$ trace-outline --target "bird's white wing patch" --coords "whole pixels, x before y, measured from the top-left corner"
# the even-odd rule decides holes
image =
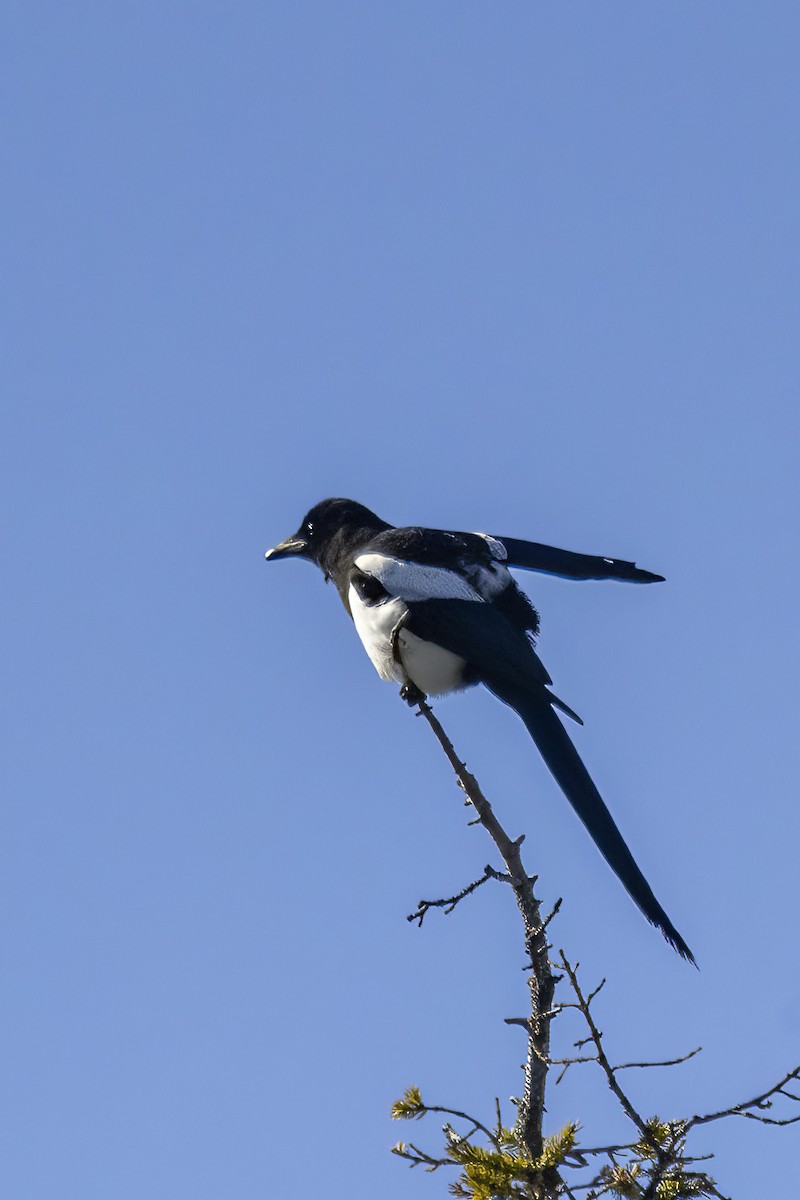
[[[390,594],[411,602],[433,599],[454,599],[481,601],[482,597],[460,573],[441,567],[420,564],[377,553],[366,553],[355,559],[355,566],[363,572],[376,578]]]
[[[476,531],[476,536],[483,538],[486,542],[494,559],[504,563],[507,559],[507,550],[503,543],[498,539],[486,533],[480,531]]]

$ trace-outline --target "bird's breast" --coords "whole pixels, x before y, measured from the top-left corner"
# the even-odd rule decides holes
[[[399,597],[389,598],[377,603],[371,603],[360,595],[358,587],[351,583],[348,594],[348,602],[358,635],[370,659],[381,677],[386,680],[403,683],[407,681],[401,665],[395,660],[392,642],[392,635],[395,628],[408,611],[405,603]]]
[[[400,625],[408,610],[406,603],[400,597],[389,597],[373,603],[362,595],[364,589],[351,582],[348,594],[348,602],[357,632],[370,659],[381,678],[403,684],[411,681],[422,691],[429,695],[442,695],[467,686],[467,665],[464,659],[436,644],[422,639]],[[396,655],[393,642],[396,637]]]

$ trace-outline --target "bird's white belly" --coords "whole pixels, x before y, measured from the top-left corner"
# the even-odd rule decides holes
[[[402,663],[408,677],[420,690],[428,695],[443,695],[465,686],[465,673],[466,661],[458,655],[431,642],[426,641],[403,629],[399,633],[398,642]]]
[[[408,609],[402,598],[394,597],[377,604],[365,604],[351,584],[348,599],[356,630],[369,657],[381,678],[403,684],[411,682],[428,695],[442,695],[464,686],[465,659],[402,628],[398,631],[397,644],[401,662],[396,661],[392,644],[392,634]]]

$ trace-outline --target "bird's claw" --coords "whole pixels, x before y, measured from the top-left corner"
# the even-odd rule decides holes
[[[426,696],[416,685],[411,682],[407,682],[400,690],[400,697],[411,707],[422,703],[426,700]]]

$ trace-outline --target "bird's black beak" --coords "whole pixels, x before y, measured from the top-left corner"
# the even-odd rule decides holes
[[[298,533],[286,539],[265,553],[265,560],[271,561],[292,556],[307,557],[307,552],[309,548],[309,542]]]

